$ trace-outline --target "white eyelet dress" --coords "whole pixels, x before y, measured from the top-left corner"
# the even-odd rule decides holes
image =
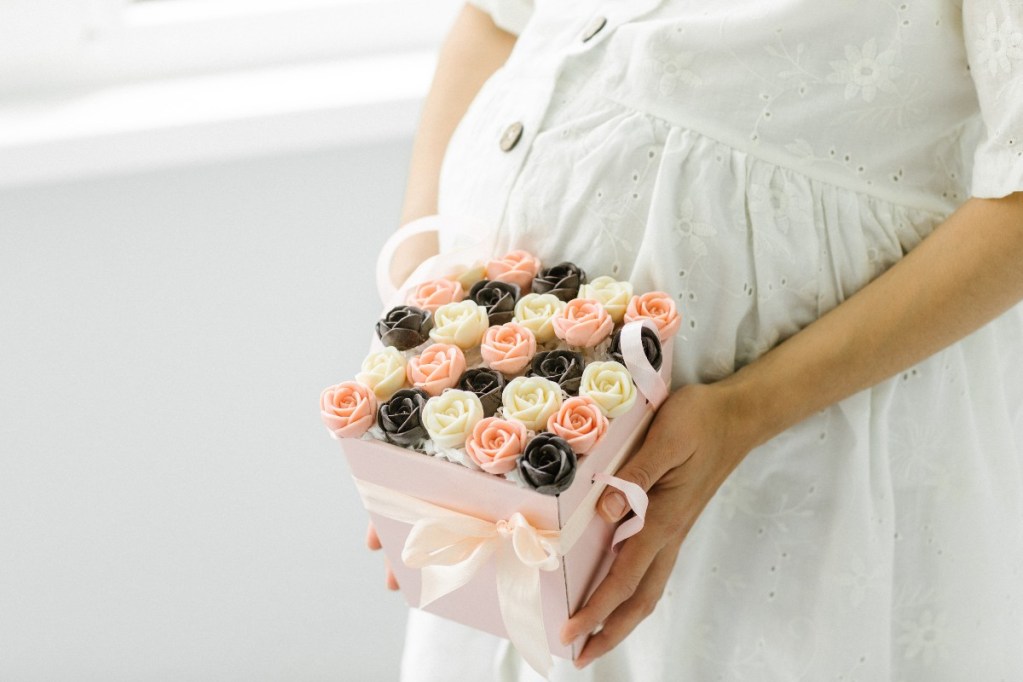
[[[837,305],[898,261],[969,197],[995,198],[1023,189],[1023,3],[1015,0],[578,0],[474,0],[519,39],[506,65],[486,82],[454,134],[442,170],[439,212],[479,219],[493,226],[499,251],[523,247],[548,262],[572,260],[589,273],[632,280],[638,290],[661,289],[676,297],[684,322],[675,347],[674,385],[714,381],[747,364]],[[582,672],[557,659],[552,679],[650,682],[775,681],[1023,681],[1023,310],[1019,305],[973,334],[895,377],[831,406],[753,451],[718,491],[685,541],[659,607],[620,646]],[[413,610],[408,627],[402,679],[416,682],[539,679],[502,640]],[[457,235],[446,235],[441,248],[457,246]]]

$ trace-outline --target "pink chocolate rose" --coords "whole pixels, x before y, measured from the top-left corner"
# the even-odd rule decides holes
[[[377,400],[372,390],[357,381],[348,381],[326,388],[322,391],[320,399],[321,419],[335,438],[355,438],[361,436],[375,423],[377,411]]]
[[[610,315],[599,301],[592,299],[583,299],[577,298],[568,302],[565,308],[551,318],[555,334],[571,346],[580,347],[594,347],[607,337],[612,331],[614,323]]]
[[[535,336],[531,330],[517,323],[511,322],[502,325],[494,326],[488,328],[481,343],[480,349],[483,361],[486,366],[507,375],[513,375],[518,373],[530,363],[536,351],[537,344]]]
[[[460,302],[464,299],[465,293],[461,283],[456,280],[441,278],[421,283],[410,294],[406,303],[433,313],[441,306],[450,303]]]
[[[650,319],[657,327],[660,340],[664,343],[677,332],[681,324],[681,319],[674,301],[667,293],[655,291],[632,297],[630,301],[624,316],[624,321],[628,323],[639,319]]]
[[[407,374],[409,381],[414,387],[422,389],[432,396],[440,395],[444,389],[455,387],[466,369],[466,361],[462,350],[455,345],[436,343],[425,348],[420,355],[410,358],[407,365]]]
[[[533,279],[539,272],[541,265],[539,259],[524,250],[515,250],[499,258],[490,260],[486,265],[486,275],[488,279],[515,284],[519,286],[521,295],[528,293]]]
[[[605,437],[609,424],[608,420],[596,402],[588,396],[584,395],[570,398],[564,402],[558,412],[550,416],[546,430],[566,440],[578,455],[583,455],[591,451]]]
[[[478,422],[466,442],[465,449],[470,458],[486,472],[492,474],[504,474],[516,468],[517,459],[524,449],[527,437],[526,425],[518,421],[489,417]]]

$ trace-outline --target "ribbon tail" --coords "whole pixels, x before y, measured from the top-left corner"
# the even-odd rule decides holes
[[[503,620],[510,640],[523,659],[537,672],[547,678],[550,673],[553,663],[543,622],[543,614],[541,601],[539,568],[526,565],[520,561],[511,547],[506,543],[498,550],[497,581],[499,604]]]

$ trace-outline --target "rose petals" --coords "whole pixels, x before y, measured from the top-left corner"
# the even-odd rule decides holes
[[[406,384],[406,359],[398,349],[392,346],[388,346],[382,351],[369,354],[363,361],[360,372],[356,376],[357,381],[372,389],[378,400],[386,400]]]
[[[501,373],[487,368],[474,368],[466,371],[458,384],[458,388],[475,393],[480,399],[484,409],[485,417],[493,416],[497,409],[501,406],[502,394],[505,384],[505,379]]]
[[[445,278],[431,280],[418,285],[414,291],[408,296],[407,304],[426,310],[432,313],[436,311],[440,306],[463,300],[465,295],[464,289],[459,281]]]
[[[547,431],[565,439],[577,455],[583,455],[591,451],[606,435],[609,425],[608,420],[594,400],[588,396],[576,396],[564,402],[558,412],[550,417],[547,424]]]
[[[378,321],[376,327],[376,332],[382,343],[387,346],[392,346],[401,351],[413,348],[425,342],[433,324],[432,316],[428,311],[412,306],[398,306],[388,311],[384,318]]]
[[[615,361],[600,362],[590,362],[584,370],[580,390],[580,395],[588,396],[593,399],[607,417],[613,418],[623,415],[631,409],[637,399],[637,392],[630,373],[624,365]]]
[[[533,331],[539,343],[545,343],[555,338],[554,330],[550,320],[565,307],[566,303],[552,294],[540,294],[532,293],[524,296],[517,302],[514,311],[514,321]]]
[[[584,356],[580,352],[566,350],[543,351],[534,356],[528,375],[541,377],[553,381],[558,384],[564,392],[571,396],[578,393],[585,362]]]
[[[505,386],[502,396],[503,414],[505,418],[521,421],[529,428],[535,430],[542,429],[551,415],[557,412],[562,402],[562,393],[560,387],[554,382],[538,377],[519,377],[514,379]]]
[[[500,325],[511,321],[514,314],[514,309],[520,293],[520,289],[517,285],[506,282],[483,280],[473,285],[468,294],[469,298],[485,309],[490,325]]]
[[[570,486],[574,478],[577,462],[577,458],[571,447],[563,438],[547,433],[541,433],[530,440],[517,464],[517,470],[524,482],[541,494],[558,495]]]
[[[681,324],[681,317],[678,312],[675,302],[671,296],[664,292],[655,291],[632,297],[624,317],[624,321],[629,322],[641,319],[651,319],[657,327],[660,340],[664,343],[677,332]]]
[[[438,447],[457,448],[462,446],[477,423],[483,419],[483,409],[478,397],[473,393],[456,389],[451,389],[438,396],[430,398],[424,407],[422,420],[429,435]]]
[[[567,303],[566,307],[552,318],[552,324],[556,335],[571,346],[588,348],[596,346],[610,334],[614,326],[611,316],[598,301],[591,299],[573,299]]]
[[[485,309],[472,300],[464,300],[459,302],[447,304],[438,308],[434,315],[434,325],[429,335],[435,342],[455,345],[464,350],[477,346],[490,323]]]
[[[428,434],[422,422],[422,411],[429,396],[426,392],[420,389],[413,388],[400,390],[394,393],[388,401],[379,406],[377,422],[389,442],[402,446],[410,447],[427,438]]]
[[[459,347],[449,344],[430,344],[420,355],[410,359],[406,368],[408,380],[414,387],[422,389],[431,396],[439,395],[443,390],[457,385],[466,368],[465,356]]]
[[[321,392],[320,401],[321,419],[335,438],[354,438],[363,435],[373,424],[376,417],[377,401],[371,389],[355,381],[348,381],[326,388]]]
[[[513,375],[518,373],[530,363],[536,351],[536,338],[530,330],[515,323],[511,322],[498,326],[491,326],[485,334],[480,347],[482,359],[485,365],[506,375]]]
[[[586,275],[584,271],[572,262],[564,262],[549,268],[543,269],[534,279],[532,285],[532,291],[539,294],[549,293],[566,302],[576,297],[582,284],[586,283]]]
[[[516,468],[516,460],[523,450],[527,439],[527,429],[521,422],[490,417],[477,422],[465,445],[466,451],[470,458],[487,473],[496,474],[504,474]]]
[[[528,292],[533,279],[538,273],[541,265],[539,259],[524,250],[515,250],[499,258],[488,261],[486,268],[487,279],[515,284],[522,292]]]
[[[629,303],[633,295],[633,288],[631,283],[627,281],[620,281],[608,276],[599,276],[592,281],[580,287],[579,298],[592,299],[599,301],[608,312],[616,324],[622,322]]]

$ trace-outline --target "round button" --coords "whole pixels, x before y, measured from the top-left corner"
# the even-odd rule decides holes
[[[513,149],[519,141],[523,132],[523,126],[521,122],[514,122],[507,127],[501,136],[499,143],[501,150],[507,152]]]
[[[591,21],[584,30],[581,37],[583,42],[587,42],[603,29],[607,23],[607,19],[602,16],[598,16]]]

